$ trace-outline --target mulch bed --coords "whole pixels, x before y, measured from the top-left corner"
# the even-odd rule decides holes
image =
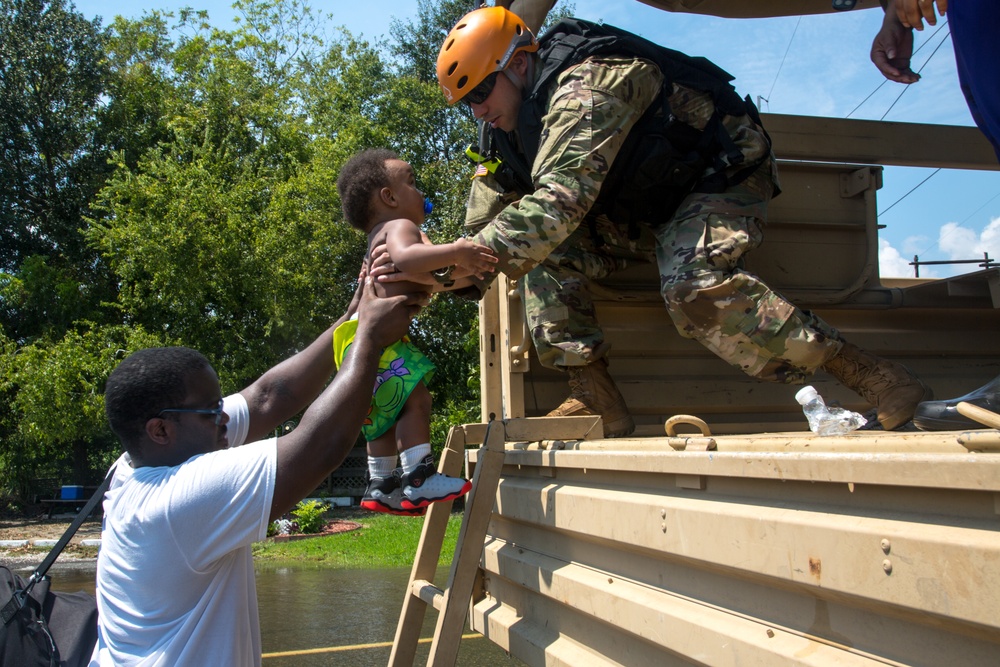
[[[267,539],[277,542],[295,541],[303,539],[332,535],[359,529],[363,526],[358,522],[340,519],[335,519],[328,522],[323,530],[318,533],[282,535],[276,535]]]

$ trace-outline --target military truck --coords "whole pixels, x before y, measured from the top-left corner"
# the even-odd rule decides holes
[[[730,367],[697,343],[678,336],[659,296],[657,270],[653,266],[627,271],[599,285],[598,315],[614,348],[610,369],[639,425],[631,438],[605,439],[598,417],[545,418],[566,395],[565,376],[541,367],[533,355],[517,290],[502,276],[481,303],[482,422],[454,429],[448,451],[462,453],[476,479],[451,576],[442,590],[431,583],[439,509],[429,512],[391,663],[408,664],[407,640],[424,602],[441,610],[431,664],[451,664],[460,620],[499,645],[527,665],[857,665],[1000,666],[1000,416],[986,417],[981,428],[939,432],[866,430],[829,438],[812,434],[794,397],[797,387],[759,382]],[[814,310],[861,347],[907,365],[943,398],[962,395],[1000,375],[1000,271],[995,266],[944,279],[890,279],[879,276],[876,199],[887,164],[997,170],[996,156],[975,128],[764,114],[780,164],[783,192],[770,207],[766,242],[748,259],[748,268],[800,306]],[[664,9],[737,17],[831,11],[831,1],[645,0]],[[822,372],[811,382],[825,398],[861,413],[872,407]]]

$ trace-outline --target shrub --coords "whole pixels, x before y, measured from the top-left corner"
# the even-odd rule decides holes
[[[316,500],[311,500],[307,501],[301,501],[298,505],[291,513],[298,525],[300,531],[305,534],[317,533],[323,530],[326,524],[325,513],[329,509],[329,505]]]

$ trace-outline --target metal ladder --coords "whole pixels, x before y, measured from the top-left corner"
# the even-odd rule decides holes
[[[390,667],[409,667],[413,665],[421,628],[428,605],[434,607],[439,613],[427,663],[428,667],[454,667],[473,594],[481,584],[479,565],[504,461],[505,428],[503,422],[493,421],[487,425],[485,437],[472,480],[473,486],[467,497],[465,510],[447,583],[443,590],[432,583],[438,563],[452,503],[431,503],[426,514],[389,661]],[[439,472],[453,476],[461,474],[467,436],[465,427],[453,427],[439,464]]]

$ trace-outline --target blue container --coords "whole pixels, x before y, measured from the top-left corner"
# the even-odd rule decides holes
[[[61,487],[61,491],[60,498],[66,500],[78,500],[84,498],[83,485],[68,485]]]

